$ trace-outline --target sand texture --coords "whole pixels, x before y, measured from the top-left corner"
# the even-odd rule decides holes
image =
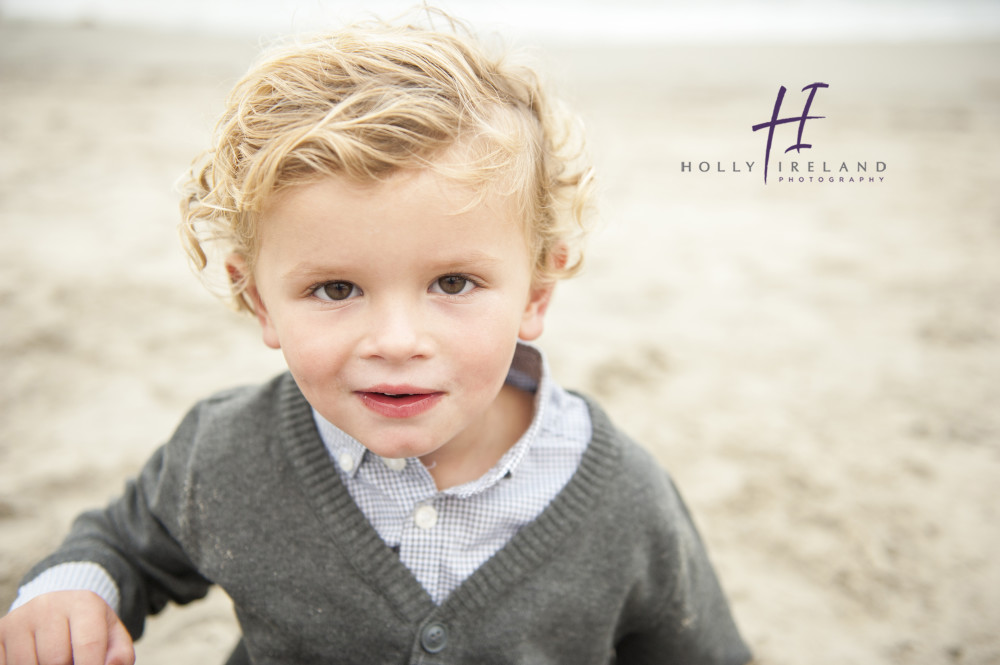
[[[1000,44],[872,45],[793,46],[553,47],[538,57],[587,122],[600,175],[600,218],[584,275],[560,286],[542,343],[562,384],[597,395],[620,425],[649,448],[674,474],[706,539],[745,635],[764,665],[1000,664],[1000,219]],[[206,143],[224,94],[256,50],[255,40],[0,23],[0,573],[0,606],[7,606],[28,566],[59,543],[74,514],[114,497],[195,400],[223,387],[263,380],[284,367],[280,356],[262,345],[254,323],[228,312],[191,276],[176,239],[177,208],[172,183]],[[817,80],[831,84],[815,98],[816,119],[806,129],[814,161],[886,163],[882,183],[778,183],[776,170],[762,184],[763,136],[749,126],[769,119],[778,85],[788,86],[788,112],[802,108],[802,87]],[[154,617],[137,648],[142,665],[221,662],[238,634],[225,596],[214,592],[208,601]],[[786,164],[793,131],[782,129],[773,156]],[[731,172],[733,162],[756,161],[752,174]]]

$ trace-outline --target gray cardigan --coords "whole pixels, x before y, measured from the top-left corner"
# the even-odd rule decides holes
[[[104,567],[120,586],[121,618],[134,637],[142,633],[145,617],[162,609],[168,601],[184,603],[204,596],[210,584],[219,584],[233,599],[250,659],[256,664],[387,663],[540,664],[744,664],[750,659],[693,523],[671,481],[648,454],[615,429],[598,407],[591,404],[594,434],[576,474],[538,519],[526,527],[438,607],[375,532],[346,491],[316,431],[309,406],[288,373],[262,386],[225,392],[198,404],[185,418],[171,440],[154,454],[139,476],[109,508],[79,516],[62,548],[34,568],[27,580],[49,566],[68,561],[92,561]]]

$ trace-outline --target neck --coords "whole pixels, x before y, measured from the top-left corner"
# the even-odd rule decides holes
[[[455,487],[478,479],[491,469],[517,442],[530,426],[534,413],[534,399],[532,394],[504,385],[497,397],[474,431],[467,430],[448,443],[432,453],[421,457],[421,461],[427,468],[439,490]]]

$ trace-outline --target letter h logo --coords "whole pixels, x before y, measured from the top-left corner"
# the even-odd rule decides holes
[[[810,116],[809,111],[818,88],[829,88],[827,83],[816,82],[804,87],[802,91],[810,91],[801,116],[784,118],[778,118],[786,87],[780,86],[770,121],[757,124],[751,127],[754,132],[767,127],[768,132],[765,155],[764,180],[766,185],[769,159],[775,128],[779,124],[795,122],[799,123],[797,138],[797,143],[786,149],[785,153],[795,149],[797,153],[803,148],[811,148],[812,144],[803,143],[803,134],[806,120],[823,118],[826,116]]]

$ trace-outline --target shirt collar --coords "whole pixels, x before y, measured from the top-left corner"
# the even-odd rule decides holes
[[[491,469],[478,479],[443,491],[447,494],[462,497],[467,497],[484,491],[509,474],[513,474],[538,434],[545,420],[547,408],[554,398],[555,386],[552,382],[546,359],[539,348],[519,340],[506,380],[507,384],[525,391],[534,393],[534,414],[528,429]],[[325,447],[342,474],[354,479],[362,465],[379,462],[391,468],[398,462],[383,459],[371,453],[358,441],[328,421],[313,408],[313,417]],[[412,463],[419,463],[419,460],[408,460]]]

